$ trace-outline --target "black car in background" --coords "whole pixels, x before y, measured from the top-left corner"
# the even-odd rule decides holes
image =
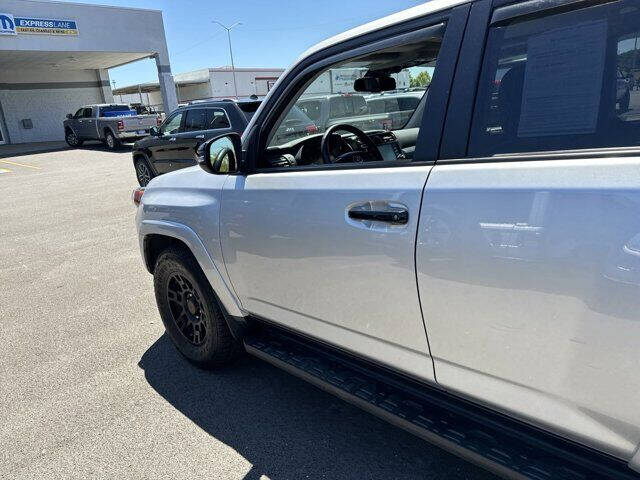
[[[141,186],[146,186],[151,179],[158,175],[190,166],[196,164],[196,151],[199,145],[208,139],[231,132],[242,133],[259,105],[259,101],[243,101],[224,100],[195,102],[172,111],[158,128],[151,128],[150,135],[136,142],[133,147],[133,161],[138,181]]]

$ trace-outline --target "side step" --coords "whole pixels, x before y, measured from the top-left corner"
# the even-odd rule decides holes
[[[320,343],[270,325],[259,323],[254,331],[245,338],[245,345],[248,352],[333,394],[450,452],[506,478],[543,480],[640,479],[624,462],[584,446],[569,441],[480,406]]]

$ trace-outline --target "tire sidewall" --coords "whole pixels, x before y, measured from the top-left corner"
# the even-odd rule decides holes
[[[71,131],[67,131],[65,135],[65,140],[68,145],[73,148],[79,147],[81,144],[80,140],[75,133],[75,132]],[[70,136],[74,136],[72,137],[75,138],[75,142],[73,142],[69,140]]]
[[[106,147],[110,150],[114,150],[118,147],[117,141],[115,137],[111,132],[107,132],[106,136],[105,137],[105,143]],[[109,138],[110,140],[111,138],[111,146],[110,143]]]
[[[147,186],[150,181],[154,178],[154,175],[145,159],[140,158],[135,161],[134,166],[136,174],[136,177],[140,186],[143,187]],[[149,177],[149,182],[148,180],[147,184],[143,185],[138,175],[138,165],[143,165],[146,169],[148,173]]]
[[[154,285],[156,300],[163,323],[168,334],[182,355],[196,364],[205,364],[213,356],[217,343],[216,333],[217,329],[214,322],[219,321],[220,312],[212,300],[213,296],[207,294],[207,285],[203,285],[199,275],[194,275],[183,263],[179,257],[169,252],[162,255],[158,261],[154,275]],[[201,299],[206,313],[205,325],[206,331],[205,341],[199,345],[194,345],[185,338],[176,325],[171,312],[167,295],[167,285],[172,275],[177,273],[184,276],[191,282]]]

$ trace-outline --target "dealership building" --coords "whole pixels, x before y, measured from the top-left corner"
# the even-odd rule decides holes
[[[82,105],[114,102],[107,69],[144,59],[155,59],[158,75],[158,101],[166,112],[177,107],[176,91],[170,66],[161,11],[44,1],[24,0],[1,0],[0,5],[0,144],[64,140],[62,124],[66,114],[74,112]]]

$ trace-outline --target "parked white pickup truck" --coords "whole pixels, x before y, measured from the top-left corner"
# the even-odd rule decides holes
[[[77,110],[75,114],[69,114],[64,122],[65,140],[70,147],[80,147],[85,140],[100,140],[111,150],[118,148],[123,141],[133,142],[148,135],[151,127],[157,126],[160,122],[160,116],[155,114],[145,115],[137,115],[136,110],[125,104],[98,104],[83,106]]]

